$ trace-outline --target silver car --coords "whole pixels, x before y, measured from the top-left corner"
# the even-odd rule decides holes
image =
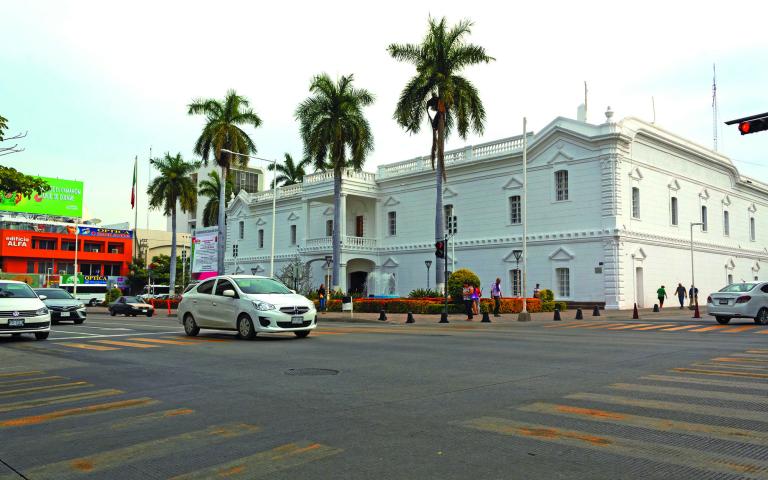
[[[733,283],[707,297],[708,314],[714,316],[719,324],[728,324],[731,318],[753,318],[755,323],[761,325],[768,325],[768,282]]]
[[[44,304],[49,308],[52,323],[55,324],[62,320],[71,320],[76,324],[81,324],[86,320],[87,316],[86,308],[83,302],[75,298],[64,289],[56,288],[39,288],[33,290],[40,296],[45,296]]]
[[[313,303],[305,297],[294,292],[278,281],[267,277],[243,275],[217,276],[203,281],[184,294],[178,308],[177,315],[188,336],[196,336],[200,329],[211,329],[237,331],[241,337],[251,339],[258,333],[273,333],[292,332],[299,338],[307,337],[316,326],[317,313]]]

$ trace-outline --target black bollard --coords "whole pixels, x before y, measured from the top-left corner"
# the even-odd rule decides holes
[[[553,321],[561,321],[561,317],[560,313],[559,308],[555,308],[554,312]]]
[[[660,311],[659,306],[658,304],[654,304],[653,311],[655,313],[661,312]]]
[[[449,323],[447,315],[447,314],[448,313],[442,312],[438,323]]]
[[[594,307],[592,316],[600,316],[599,308],[597,305],[595,306]]]
[[[575,319],[578,320],[582,320],[583,318],[583,313],[581,308],[577,308]]]
[[[407,313],[407,318],[405,323],[409,324],[414,323],[415,323],[415,320],[411,311]]]
[[[378,320],[382,321],[386,321],[387,319],[386,313],[384,309],[382,309],[381,308],[380,313]]]
[[[489,318],[489,313],[486,311],[482,313],[482,318],[481,323],[491,323],[490,316]]]

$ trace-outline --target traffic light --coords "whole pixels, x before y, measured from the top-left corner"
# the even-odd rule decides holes
[[[741,134],[742,135],[750,134],[768,129],[768,118],[761,118],[752,120],[740,122],[738,127]]]
[[[435,256],[438,258],[445,258],[445,242],[441,240],[435,243]]]

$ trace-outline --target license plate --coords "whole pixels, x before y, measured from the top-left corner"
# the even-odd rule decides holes
[[[728,300],[721,299],[720,301],[719,299],[719,304],[722,305],[726,305],[728,304]]]
[[[61,312],[60,315],[62,317],[68,317],[70,316],[70,312]]]
[[[25,323],[24,319],[9,319],[8,322],[9,327],[23,327]]]
[[[141,309],[142,314],[143,313],[145,313],[148,311],[145,309]]]
[[[291,319],[291,323],[294,324],[303,324],[304,320],[303,316],[292,316]]]

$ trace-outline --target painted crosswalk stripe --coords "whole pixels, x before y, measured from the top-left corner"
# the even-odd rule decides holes
[[[610,385],[610,388],[626,391],[651,393],[667,395],[689,397],[747,402],[768,405],[768,396],[762,395],[743,394],[731,392],[714,391],[673,387],[622,383],[617,383]]]
[[[263,452],[209,468],[174,477],[170,480],[203,480],[213,478],[242,479],[252,479],[268,477],[279,471],[295,467],[340,453],[342,450],[317,443],[301,442],[288,444]]]
[[[62,390],[92,386],[88,382],[82,381],[68,383],[35,387],[31,387],[11,390],[4,391],[0,391],[0,397],[4,397],[51,391]]]
[[[768,374],[728,371],[707,369],[695,368],[675,368],[671,371],[686,373],[691,373],[708,375],[741,377],[754,378],[764,378],[768,379]]]
[[[730,328],[723,331],[726,333],[734,333],[746,331],[755,329],[757,327],[753,326],[734,326]]]
[[[679,326],[671,328],[666,328],[660,331],[668,332],[685,330],[689,329],[698,328],[702,326],[700,325],[682,325],[684,326]]]
[[[57,439],[65,439],[68,441],[78,438],[90,438],[97,434],[106,431],[126,431],[126,430],[146,428],[148,424],[154,427],[159,427],[158,422],[171,420],[177,418],[182,418],[195,413],[194,410],[186,408],[177,408],[175,409],[158,411],[140,415],[133,416],[121,419],[108,425],[101,423],[80,428],[75,428],[61,429],[52,435]]]
[[[47,372],[39,371],[25,371],[23,372],[0,373],[0,378],[11,378],[27,376],[40,375],[45,373]]]
[[[768,359],[759,359],[743,357],[716,357],[712,359],[712,361],[728,363],[747,364],[759,365],[768,364]]]
[[[640,327],[649,326],[653,324],[644,324],[640,323],[642,324],[637,324],[625,325],[617,327],[613,327],[607,329],[609,330],[617,330],[630,329]]]
[[[0,389],[11,386],[15,386],[34,383],[45,382],[53,380],[59,381],[67,378],[60,376],[48,376],[46,377],[41,377],[20,379],[0,382]]]
[[[768,354],[768,350],[758,349],[750,349],[752,350],[747,350],[746,353],[764,354]]]
[[[672,420],[664,418],[649,417],[627,413],[586,408],[570,405],[564,405],[539,402],[523,406],[517,409],[526,412],[541,413],[572,418],[574,417],[593,421],[625,425],[673,433],[699,435],[709,438],[712,437],[726,440],[764,445],[768,444],[768,432],[764,432],[690,422]]]
[[[759,354],[755,353],[730,353],[732,354],[727,354],[731,357],[741,357],[754,359],[761,360],[767,360],[768,362],[768,355]]]
[[[730,328],[728,325],[712,325],[714,326],[710,326],[693,330],[689,330],[692,332],[706,332],[716,330],[720,330]]]
[[[153,345],[141,343],[129,342],[125,341],[107,340],[97,340],[93,342],[102,344],[120,346],[136,348],[158,348],[158,345]]]
[[[756,382],[747,382],[729,381],[716,379],[679,376],[653,375],[642,376],[642,380],[658,381],[676,383],[727,387],[734,389],[744,389],[763,390],[768,391],[768,383]]]
[[[591,325],[583,328],[588,329],[596,329],[612,327],[624,325],[627,325],[624,323],[607,323],[609,324],[595,325]]]
[[[667,327],[672,327],[675,325],[673,324],[665,324],[661,325],[656,325],[645,327],[635,329],[635,331],[643,331],[650,330],[659,329]]]
[[[737,371],[747,371],[749,372],[754,371],[761,372],[766,371],[765,366],[752,364],[754,365],[739,364],[724,362],[701,362],[690,365],[693,367],[700,368],[713,368]]]
[[[77,416],[82,416],[105,412],[109,412],[122,409],[142,407],[159,403],[158,401],[147,397],[92,405],[82,407],[78,407],[36,415],[0,421],[0,428],[17,427],[35,425],[65,418]]]
[[[168,340],[153,338],[133,337],[128,340],[135,341],[154,343],[169,345],[193,345],[196,343],[187,341]]]
[[[564,325],[557,324],[545,326],[545,328],[553,328],[557,327],[564,328],[581,328],[589,326],[604,325],[604,322],[596,322],[576,323],[572,322]]]
[[[768,329],[766,329],[762,330],[754,333],[761,334],[768,334]]]
[[[118,348],[103,346],[81,343],[59,343],[58,345],[74,348],[89,350],[103,351],[118,350]]]
[[[205,429],[135,444],[78,458],[75,458],[33,468],[24,469],[24,474],[29,478],[65,478],[78,474],[93,474],[109,470],[129,463],[142,462],[171,455],[177,455],[181,452],[201,448],[208,448],[224,442],[260,431],[260,427],[246,424],[228,424],[224,425],[211,426]]]
[[[0,404],[0,413],[52,405],[77,402],[79,401],[123,394],[123,391],[115,389],[106,389],[89,392],[50,397],[40,398],[19,402]]]
[[[596,435],[589,432],[559,429],[544,425],[492,417],[482,417],[460,423],[463,427],[504,435],[581,448],[596,450],[600,452],[700,469],[732,475],[737,474],[741,478],[752,478],[763,479],[768,478],[768,462],[723,454],[711,453],[695,449],[664,444],[659,444],[605,435]]]
[[[201,342],[229,342],[233,341],[236,337],[232,336],[233,337],[227,339],[221,338],[197,337],[181,336],[176,337],[166,337],[166,339],[179,339],[180,341]]]

